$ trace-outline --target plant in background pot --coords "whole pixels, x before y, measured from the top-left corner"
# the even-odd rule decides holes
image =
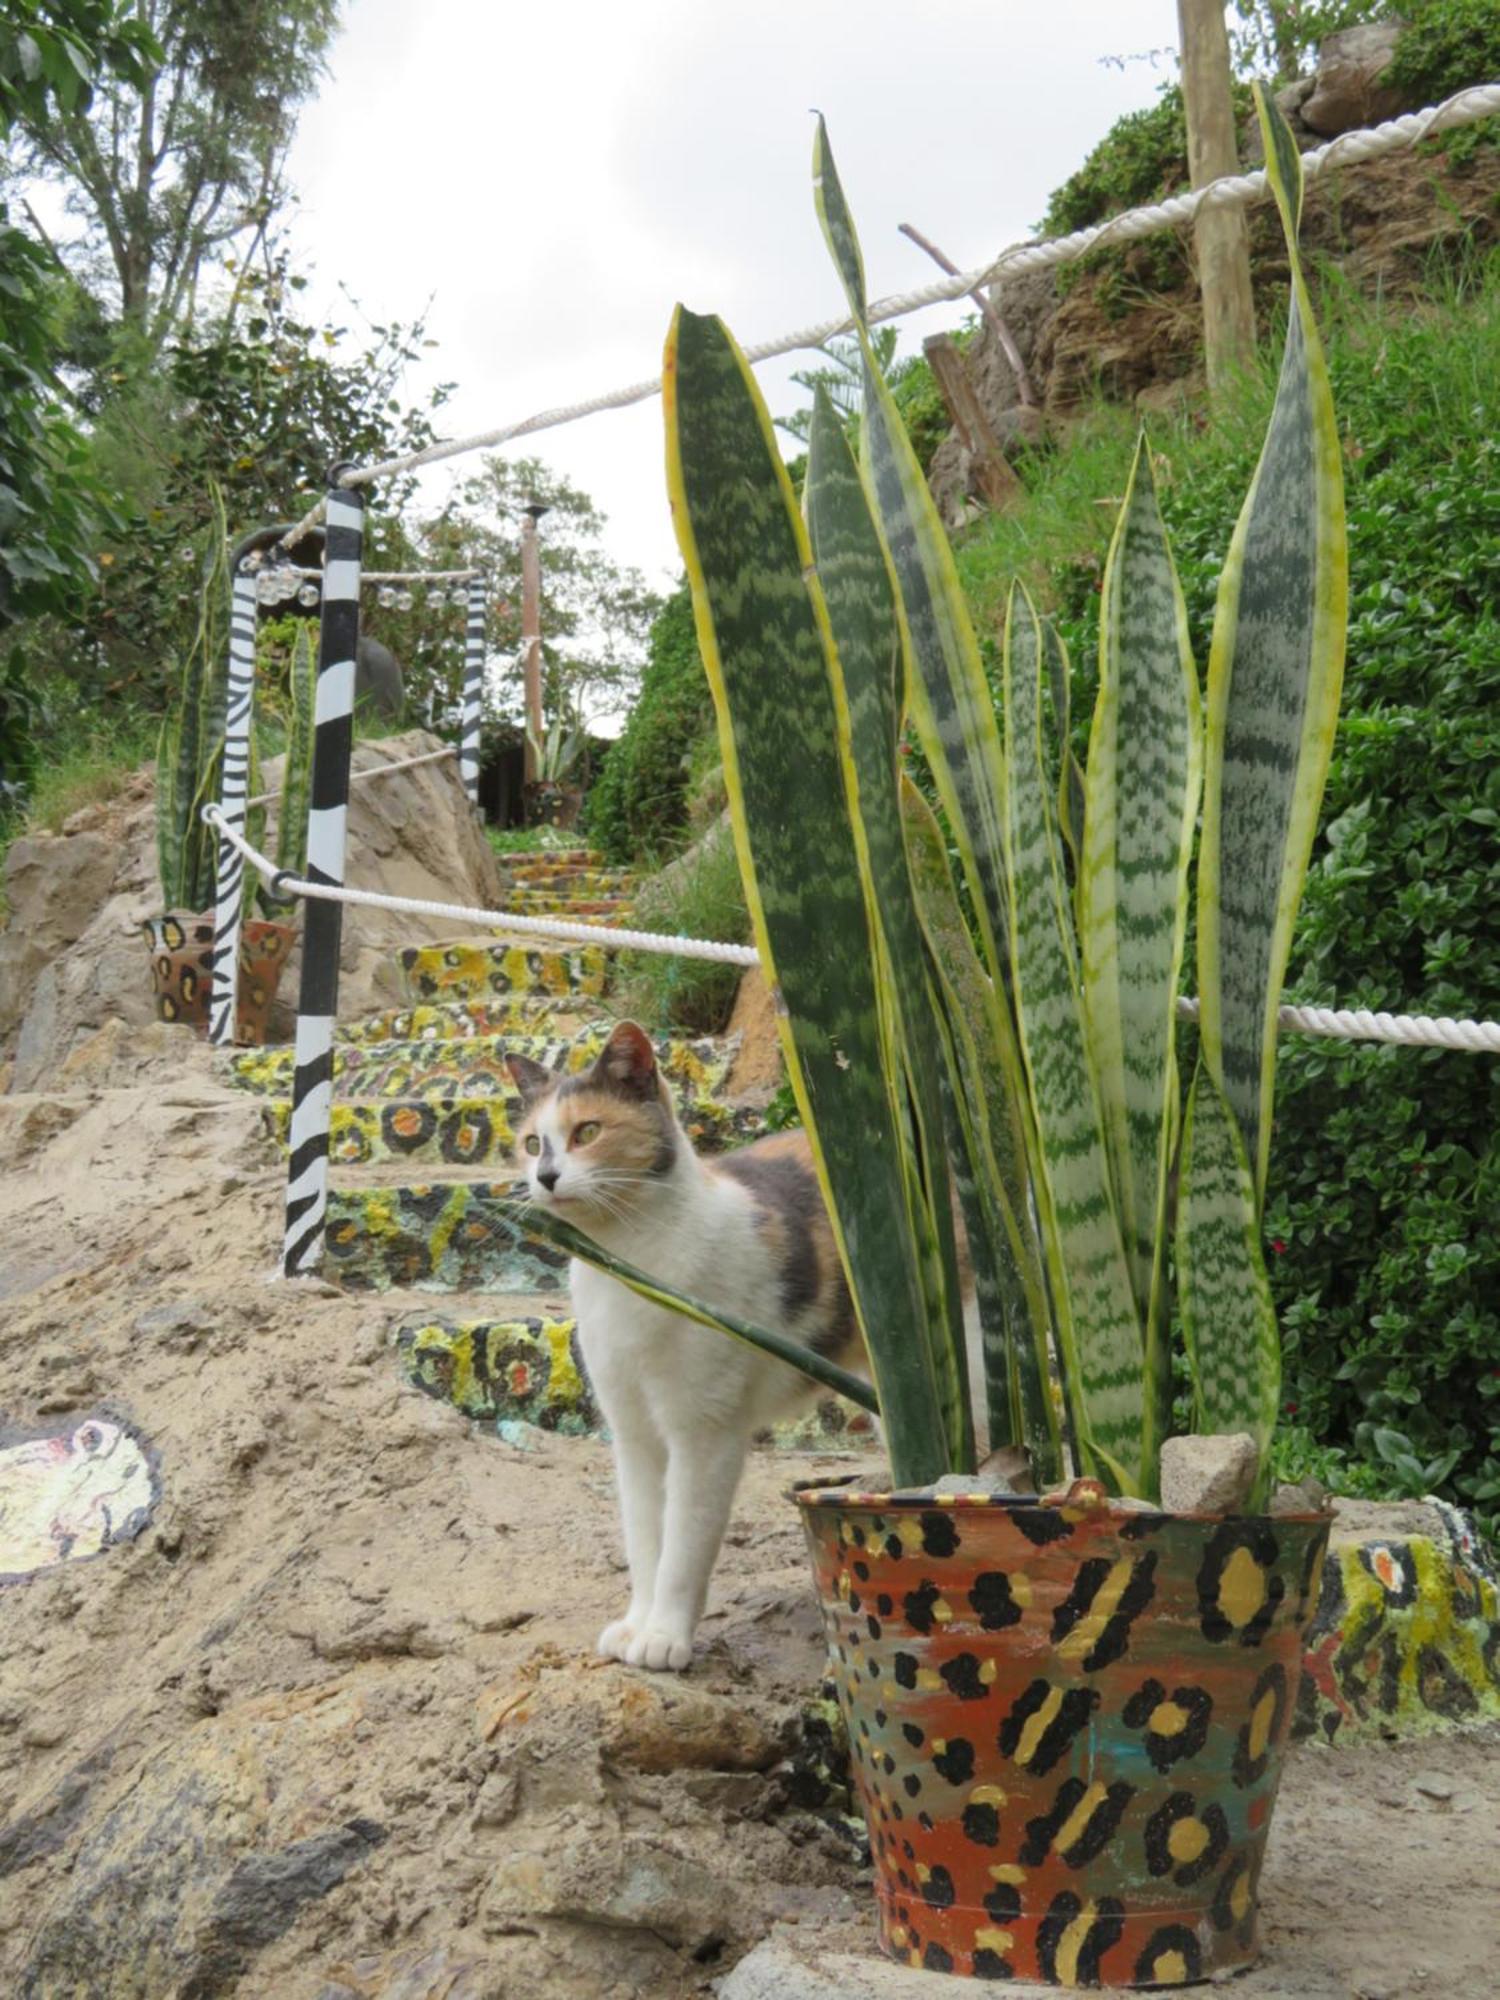
[[[176,706],[165,718],[158,741],[155,796],[155,824],[163,913],[141,923],[150,950],[158,1018],[205,1028],[209,1013],[218,837],[201,819],[202,806],[218,798],[224,755],[226,682],[219,658],[227,625],[228,563],[222,511],[216,507],[214,554],[202,595],[199,623],[182,672]],[[240,935],[235,1040],[252,1045],[262,1044],[280,976],[296,936],[289,923],[250,918],[255,876],[246,877],[246,905]],[[305,820],[305,784],[298,810],[283,796],[281,826]],[[248,787],[253,795],[259,779],[252,718]],[[258,844],[263,813],[250,814],[248,837]],[[287,761],[289,783],[294,764],[290,743]]]
[[[536,776],[527,791],[527,824],[568,829],[577,823],[583,797],[582,787],[575,782],[587,749],[587,733],[581,718],[565,711],[556,716],[543,737],[527,728],[526,742],[533,759]]]
[[[799,1493],[875,1861],[884,1948],[919,1967],[1066,1985],[1184,1983],[1253,1957],[1257,1882],[1328,1531],[1325,1517],[1269,1510],[1270,1445],[1279,1403],[1279,1342],[1260,1245],[1279,995],[1331,747],[1342,671],[1346,584],[1339,448],[1325,367],[1296,253],[1301,164],[1275,107],[1261,100],[1267,159],[1292,261],[1292,302],[1280,383],[1259,465],[1224,566],[1201,700],[1146,444],[1139,449],[1102,585],[1099,691],[1084,771],[1069,752],[1068,663],[1058,639],[1019,590],[1008,606],[998,715],[940,523],[874,356],[859,249],[820,124],[815,158],[819,214],[860,335],[865,397],[859,462],[826,398],[814,414],[802,520],[747,364],[720,322],[678,310],[664,367],[670,487],[718,718],[731,811],[758,947],[782,1000],[782,1040],[869,1349],[892,1470],[891,1491]],[[1033,1472],[1002,1490],[977,1475],[951,1212],[956,1186],[974,1268],[991,1444]],[[1196,895],[1200,1049],[1182,1113],[1175,1040],[1199,801]],[[1193,1441],[1171,1440],[1173,1299],[1192,1386]],[[1218,1489],[1174,1492],[1162,1472],[1222,1439]],[[632,1284],[669,1296],[554,1223],[548,1233]],[[689,1314],[781,1353],[776,1337],[680,1299]],[[908,729],[924,753],[941,817],[903,768]]]

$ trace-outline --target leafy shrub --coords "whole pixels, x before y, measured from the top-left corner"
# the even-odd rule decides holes
[[[1156,104],[1118,120],[1078,169],[1049,199],[1041,229],[1048,236],[1064,235],[1097,224],[1118,211],[1155,201],[1188,181],[1187,140],[1182,91],[1177,83],[1162,85]]]
[[[1436,102],[1469,85],[1489,81],[1500,75],[1500,12],[1491,0],[1404,0],[1397,10],[1406,22],[1386,77],[1394,85],[1400,85],[1422,104]]]
[[[744,943],[749,938],[749,920],[728,818],[722,818],[691,848],[636,890],[633,923],[638,928],[719,942]],[[621,953],[613,1004],[621,1014],[690,1034],[716,1033],[726,1027],[743,969],[738,966],[658,954]]]
[[[1500,383],[1500,253],[1439,281],[1420,314],[1400,317],[1328,281],[1321,306],[1345,442],[1351,566],[1350,634],[1342,722],[1290,968],[1289,1000],[1484,1019],[1500,1018],[1500,925],[1495,918],[1494,859],[1500,822],[1500,551],[1492,529],[1500,500],[1495,384]],[[1437,1489],[1500,1520],[1500,1074],[1492,1058],[1288,1036],[1281,1052],[1267,1222],[1271,1274],[1286,1338],[1285,1401],[1297,1435],[1387,1493]],[[1025,509],[984,522],[961,553],[961,571],[983,621],[992,624],[1006,574],[1024,573],[1055,611],[1077,668],[1074,715],[1087,720],[1095,675],[1093,630],[1111,511],[1094,503],[1123,490],[1133,427],[1123,412],[1099,410],[1065,451],[1038,466]],[[1201,432],[1189,417],[1153,425],[1168,518],[1201,668],[1215,585],[1271,389],[1261,381]]]
[[[586,831],[612,861],[621,862],[664,848],[686,823],[690,751],[712,721],[711,697],[696,642],[690,597],[685,582],[670,598],[652,626],[640,696],[617,743],[609,750],[601,775],[590,792],[585,807]]]

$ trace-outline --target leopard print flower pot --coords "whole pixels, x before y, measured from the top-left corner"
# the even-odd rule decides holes
[[[1257,1885],[1329,1529],[1326,1517],[1216,1519],[1176,1516],[1113,1504],[1093,1480],[1047,1502],[984,1494],[909,1499],[823,1488],[798,1492],[876,1869],[881,1947],[895,1959],[937,1971],[1064,1986],[1171,1986],[1206,1979],[1254,1961]]]
[[[211,983],[210,971],[214,924],[213,914],[185,915],[172,912],[142,921],[142,930],[150,948],[158,1019],[207,1028]],[[241,924],[235,1034],[238,1044],[262,1046],[281,973],[296,937],[294,926],[254,919]]]

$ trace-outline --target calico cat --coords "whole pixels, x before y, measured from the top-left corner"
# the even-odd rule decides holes
[[[799,1131],[771,1136],[715,1160],[698,1159],[680,1126],[647,1033],[628,1021],[617,1027],[590,1071],[562,1077],[523,1057],[507,1059],[526,1106],[518,1137],[530,1198],[668,1286],[788,1334],[845,1366],[865,1373],[863,1345],[806,1139]],[[577,1259],[569,1280],[586,1368],[612,1434],[631,1593],[627,1611],[598,1635],[600,1654],[654,1669],[685,1669],[751,1437],[811,1393],[806,1379],[785,1363],[646,1301]]]

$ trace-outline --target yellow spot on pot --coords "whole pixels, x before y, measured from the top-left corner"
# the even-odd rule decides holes
[[[1265,1602],[1267,1586],[1265,1571],[1247,1548],[1241,1546],[1235,1550],[1224,1567],[1219,1586],[1219,1604],[1225,1615],[1233,1625],[1241,1628],[1250,1623]]]
[[[939,1673],[931,1669],[922,1668],[918,1670],[916,1679],[918,1691],[936,1692],[944,1685]]]
[[[1013,1886],[1019,1886],[1027,1880],[1027,1871],[1016,1864],[992,1864],[987,1871],[992,1879],[998,1883]]]
[[[1024,1608],[1029,1607],[1032,1601],[1032,1590],[1029,1577],[1025,1572],[1012,1573],[1009,1579],[1010,1594],[1014,1603]]]
[[[1174,1700],[1167,1700],[1158,1704],[1151,1714],[1148,1727],[1152,1734],[1164,1737],[1179,1735],[1187,1725],[1189,1720],[1188,1712]]]
[[[925,1864],[919,1862],[914,1865],[918,1882],[925,1884],[930,1878],[930,1868]]]
[[[1275,1690],[1268,1690],[1256,1704],[1250,1720],[1248,1744],[1249,1755],[1252,1760],[1260,1758],[1266,1749],[1275,1715]]]
[[[933,1738],[930,1746],[935,1756],[940,1756],[946,1754],[947,1748],[947,1739]]]
[[[1187,1964],[1184,1954],[1177,1950],[1170,1950],[1159,1955],[1152,1964],[1151,1977],[1157,1984],[1181,1984],[1187,1980]]]
[[[988,1657],[981,1663],[978,1676],[982,1684],[989,1685],[993,1683],[997,1676],[997,1661],[992,1657]]]
[[[1063,1823],[1055,1837],[1054,1845],[1057,1851],[1064,1852],[1081,1837],[1094,1813],[1107,1796],[1106,1786],[1096,1780],[1087,1790]]]
[[[913,1516],[904,1516],[898,1523],[896,1531],[905,1551],[910,1554],[921,1553],[923,1548],[923,1529],[920,1519]]]
[[[1029,1764],[1036,1751],[1043,1736],[1057,1715],[1063,1699],[1063,1690],[1052,1686],[1038,1711],[1029,1716],[1024,1726],[1014,1754],[1015,1761],[1024,1767]]]
[[[1077,1916],[1066,1926],[1059,1941],[1055,1958],[1056,1983],[1066,1988],[1077,1988],[1079,1959],[1096,1917],[1095,1905],[1091,1900],[1086,1902]]]
[[[892,1944],[899,1948],[906,1945],[909,1933],[905,1925],[897,1924],[891,1929],[890,1936]]]
[[[1250,1873],[1248,1868],[1241,1872],[1231,1889],[1229,1901],[1232,1914],[1236,1922],[1243,1921],[1251,1906],[1251,1888]]]
[[[941,1624],[951,1623],[954,1614],[951,1606],[946,1599],[939,1597],[934,1602],[932,1606],[932,1615],[935,1621]]]
[[[1198,1859],[1208,1846],[1210,1838],[1209,1830],[1201,1820],[1193,1817],[1181,1819],[1174,1823],[1169,1832],[1167,1845],[1173,1860],[1179,1866],[1190,1864]]]
[[[992,1785],[985,1785],[975,1788],[969,1795],[970,1803],[978,1805],[990,1805],[998,1808],[1004,1806],[1007,1800],[1007,1794],[999,1787]]]
[[[976,1950],[982,1949],[1003,1954],[1012,1948],[1014,1942],[1013,1933],[994,1927],[985,1927],[975,1931],[974,1944]]]
[[[1114,1614],[1132,1573],[1133,1565],[1129,1559],[1122,1559],[1113,1565],[1093,1600],[1088,1612],[1057,1646],[1058,1657],[1069,1659],[1079,1658],[1093,1649],[1109,1620]]]

